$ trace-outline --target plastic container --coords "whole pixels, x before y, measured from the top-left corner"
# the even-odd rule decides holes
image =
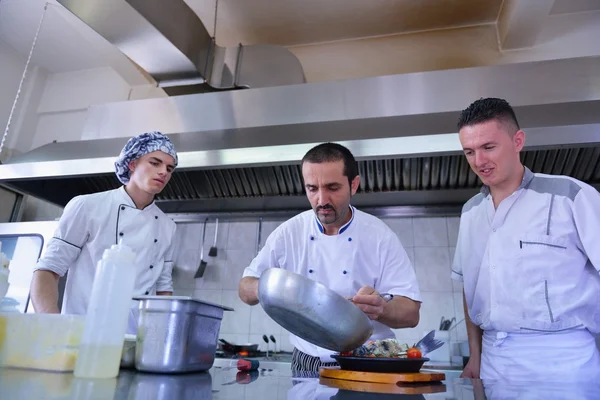
[[[42,314],[0,313],[0,367],[20,368],[64,372],[69,372],[74,370],[84,326],[84,317],[74,315]]]
[[[135,253],[125,245],[120,244],[113,246],[105,251],[96,271],[91,295],[85,320],[85,325],[74,374],[77,378],[115,378],[118,374],[131,306],[136,275],[135,260]]]

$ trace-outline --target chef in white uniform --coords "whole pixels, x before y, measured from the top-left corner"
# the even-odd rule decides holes
[[[355,303],[371,319],[374,330],[372,340],[396,337],[390,328],[414,327],[418,324],[421,298],[414,270],[408,257],[397,236],[380,220],[351,206],[349,202],[359,187],[358,165],[349,150],[338,144],[326,143],[317,146],[309,151],[302,160],[302,172],[306,190],[312,209],[302,213],[281,224],[268,238],[263,248],[244,272],[240,285],[240,298],[249,305],[258,304],[258,278],[267,268],[283,268],[319,282],[343,296],[352,297]],[[296,371],[317,371],[320,366],[335,365],[335,360],[331,358],[332,351],[321,348],[292,334],[290,339],[295,348],[293,354],[292,369]],[[391,301],[385,302],[378,293],[390,293],[394,295]]]
[[[172,295],[172,281],[173,249],[176,224],[155,205],[154,197],[163,190],[169,181],[178,161],[175,149],[168,137],[158,132],[149,132],[129,139],[115,163],[116,174],[123,186],[113,190],[75,197],[66,206],[54,236],[49,242],[43,255],[37,264],[31,286],[31,299],[36,313],[58,313],[58,279],[68,272],[62,307],[62,314],[85,314],[87,309],[97,265],[105,249],[121,241],[135,251],[137,272],[134,295]],[[135,311],[131,314],[127,333],[135,333],[136,327]]]
[[[458,124],[460,141],[469,164],[484,184],[480,193],[468,201],[463,207],[452,273],[454,279],[464,282],[464,299],[470,350],[470,360],[463,373],[464,377],[488,380],[573,382],[582,381],[592,382],[600,380],[600,356],[592,333],[600,333],[600,194],[592,187],[574,178],[533,173],[520,162],[520,154],[525,142],[525,133],[520,130],[514,111],[504,99],[479,99],[462,112]]]

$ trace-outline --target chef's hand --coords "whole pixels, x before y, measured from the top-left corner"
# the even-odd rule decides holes
[[[370,286],[363,286],[351,300],[360,309],[372,320],[378,320],[383,315],[386,302],[379,294],[379,292]]]
[[[480,360],[475,357],[471,357],[467,363],[461,375],[460,374],[460,378],[479,379],[480,379]]]

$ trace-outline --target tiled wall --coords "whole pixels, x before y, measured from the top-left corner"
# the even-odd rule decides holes
[[[256,255],[258,227],[258,221],[219,222],[217,242],[218,254],[215,258],[208,256],[208,250],[213,244],[215,223],[213,219],[207,224],[204,259],[208,264],[203,278],[193,279],[199,265],[203,223],[179,224],[177,237],[178,251],[174,273],[175,295],[192,295],[198,298],[233,307],[235,311],[226,313],[221,328],[221,337],[236,343],[258,343],[262,351],[267,349],[261,335],[273,335],[277,341],[276,350],[292,351],[287,332],[267,316],[259,305],[251,307],[242,303],[238,296],[238,285],[244,269]],[[399,237],[414,265],[423,298],[420,324],[415,328],[394,330],[398,339],[412,344],[422,337],[425,332],[439,327],[441,317],[456,318],[456,328],[450,331],[450,339],[454,342],[467,340],[462,307],[462,286],[450,279],[451,264],[458,231],[458,217],[415,218],[390,218],[384,220]],[[261,242],[265,241],[267,237],[282,221],[264,221],[262,225]]]

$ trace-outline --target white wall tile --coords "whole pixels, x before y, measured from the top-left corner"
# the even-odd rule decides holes
[[[280,335],[282,330],[281,326],[268,316],[260,304],[255,306],[251,307],[250,325],[250,334],[266,334],[267,336],[271,335],[278,336]]]
[[[222,323],[221,332],[225,333],[240,334],[248,334],[250,329],[250,322],[251,306],[248,305],[242,302],[236,290],[223,290],[222,295],[222,301],[223,305],[234,308],[234,312],[225,312]]]
[[[422,338],[424,334],[430,331],[439,329],[440,321],[442,316],[447,319],[451,319],[455,317],[454,294],[450,292],[422,292],[423,304],[422,302],[420,313],[420,321],[417,327],[405,329],[406,332],[402,333],[407,337],[415,337],[418,339]]]
[[[222,290],[214,290],[196,289],[193,293],[194,298],[205,301],[213,303],[222,305],[223,302],[222,297]],[[233,313],[230,311],[226,311],[223,313]]]
[[[415,267],[415,255],[414,248],[412,247],[405,247],[405,250],[413,266],[414,269]]]
[[[281,351],[292,352],[294,348],[290,341],[290,334],[287,330],[283,329],[282,328],[282,333],[280,337],[280,342],[279,351]]]
[[[176,245],[178,249],[196,249],[199,255],[202,237],[202,233],[203,223],[183,223],[181,224],[177,224],[176,237]]]
[[[449,260],[449,256],[447,248],[441,247],[415,247],[415,267],[417,278],[421,291],[443,291],[452,292],[451,272]]]
[[[227,271],[228,251],[225,249],[220,249],[216,257],[208,257],[208,251],[205,250],[203,257],[207,265],[203,276],[195,280],[197,289],[211,289],[215,290],[220,289],[224,289],[222,285],[225,280],[226,282],[228,278]]]
[[[265,220],[262,222],[261,233],[261,237],[260,248],[262,249],[267,239],[271,234],[280,224],[284,222],[284,220]]]
[[[239,284],[245,269],[251,262],[254,257],[254,250],[248,249],[239,249],[235,250],[231,249],[227,251],[227,258],[228,258],[225,269],[222,272],[222,279],[221,283],[223,289],[238,290]]]
[[[199,249],[180,249],[176,255],[175,260],[175,264],[173,270],[173,285],[175,289],[195,289],[196,283],[194,276],[198,268],[199,256]]]
[[[258,225],[258,221],[242,221],[240,222],[229,222],[229,229],[227,247],[229,249],[256,249],[257,231]]]
[[[393,329],[393,331],[397,340],[401,343],[405,343],[411,346],[417,342],[420,338],[420,336],[416,335],[416,331],[408,329]]]
[[[414,246],[413,223],[413,219],[409,217],[402,218],[384,218],[382,219],[398,237],[404,247],[410,247]]]
[[[445,220],[447,221],[447,226],[448,242],[450,246],[456,246],[458,235],[460,221],[460,217],[449,217]]]
[[[195,289],[191,288],[180,288],[174,287],[173,295],[176,296],[194,297],[195,295]]]
[[[430,218],[413,218],[414,245],[415,247],[422,246],[435,246],[448,247],[448,238],[446,222],[446,218],[436,217]]]
[[[456,249],[457,248],[453,246],[449,246],[448,249],[449,254],[450,266],[453,263]]]
[[[454,300],[455,314],[456,321],[453,325],[455,329],[451,329],[452,340],[457,341],[464,341],[468,340],[467,332],[466,328],[466,324],[464,320],[465,316],[464,311],[463,301],[463,297],[462,293],[453,293]]]

